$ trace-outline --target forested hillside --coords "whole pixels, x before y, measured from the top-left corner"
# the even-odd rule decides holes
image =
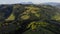
[[[41,5],[27,4],[16,4],[12,5],[1,5],[0,8],[1,6],[0,11],[0,30],[1,32],[0,33],[3,34],[1,33],[6,34],[20,34],[18,33],[23,34],[60,34],[60,12],[59,8],[53,7],[55,6],[45,5]]]

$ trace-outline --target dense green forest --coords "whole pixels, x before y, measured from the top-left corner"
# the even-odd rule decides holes
[[[0,8],[0,30],[1,32],[0,33],[3,34],[1,33],[6,34],[60,34],[60,12],[59,8],[49,5],[41,5],[27,4],[15,4],[13,5],[1,5]]]

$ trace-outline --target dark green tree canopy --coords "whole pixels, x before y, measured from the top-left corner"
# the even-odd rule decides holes
[[[54,34],[56,33],[56,34],[60,34],[60,25],[59,22],[60,22],[60,16],[59,15],[60,15],[60,12],[58,8],[49,5],[33,5],[33,4],[30,4],[30,5],[23,5],[24,4],[4,5],[4,6],[1,5],[2,7],[0,8],[0,16],[1,16],[1,12],[3,14],[3,13],[6,13],[6,15],[4,15],[4,18],[5,16],[8,16],[4,19],[4,22],[2,22],[0,21],[1,22],[1,26],[0,27],[1,29],[0,30],[2,31],[0,33],[3,32],[3,34],[5,33],[8,33],[9,32],[10,34],[16,34],[17,33],[17,34],[20,33],[21,34],[29,30],[38,30],[42,32],[41,34],[43,33],[46,32],[45,34],[48,32],[51,33],[51,34],[54,33]],[[3,20],[3,19],[0,19],[0,20]],[[41,30],[39,30],[40,28]],[[15,18],[13,19],[13,18]],[[2,15],[3,16],[3,15]],[[30,31],[29,32],[30,32]]]

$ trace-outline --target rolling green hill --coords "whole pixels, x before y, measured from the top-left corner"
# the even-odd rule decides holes
[[[1,31],[0,33],[2,33],[3,32],[3,34],[8,34],[9,33],[9,34],[14,34],[15,33],[16,34],[20,33],[20,34],[33,34],[34,33],[34,34],[60,34],[60,16],[59,15],[60,15],[60,11],[59,8],[57,8],[53,6],[50,6],[50,5],[34,5],[34,4],[14,4],[14,5],[5,5],[3,6],[1,5],[2,6],[2,9],[0,8],[0,13],[2,13],[3,14],[3,16],[0,15],[1,17],[5,17],[5,14],[3,14],[3,12],[5,13],[5,11],[1,12],[1,10],[3,10],[4,8],[3,7],[5,7],[5,10],[7,10],[10,11],[12,13],[6,12],[6,13],[9,13],[9,15],[6,15],[6,16],[8,16],[8,17],[6,17],[5,19],[1,19],[1,20],[4,20],[0,22],[1,24],[0,28],[2,28],[0,29]],[[9,9],[10,7],[9,6],[11,6],[12,11],[10,11],[10,9]],[[8,8],[8,9],[6,9],[6,8]],[[8,6],[8,7],[5,6]]]

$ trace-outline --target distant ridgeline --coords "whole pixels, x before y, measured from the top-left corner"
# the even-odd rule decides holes
[[[0,34],[17,34],[15,33],[19,34],[17,33],[23,34],[21,33],[26,34],[30,34],[28,33],[33,34],[60,34],[60,9],[57,8],[53,6],[47,5],[40,5],[26,4],[13,4],[9,5],[0,5]]]

